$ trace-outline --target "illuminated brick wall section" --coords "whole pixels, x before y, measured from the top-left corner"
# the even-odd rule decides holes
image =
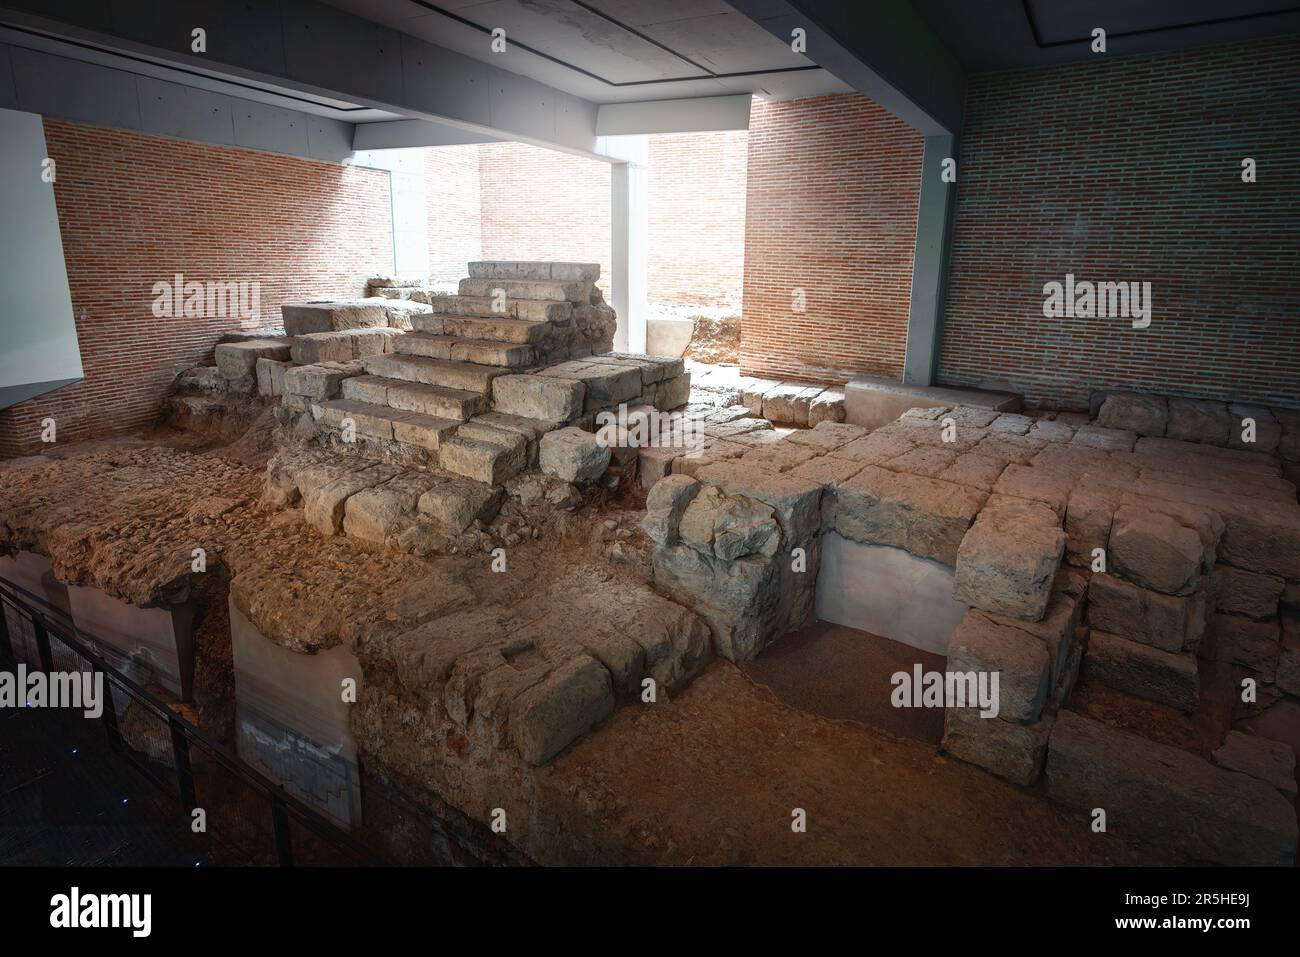
[[[427,233],[429,252],[429,280],[436,285],[454,283],[467,275],[467,262],[482,259],[482,219],[479,166],[479,147],[475,145],[459,145],[426,150],[426,169]]]
[[[747,135],[745,130],[653,136],[649,138],[648,211],[648,293],[651,304],[721,306],[725,304],[740,305],[743,283],[747,155]]]
[[[753,101],[749,138],[741,366],[746,374],[820,381],[844,380],[857,373],[902,376],[923,144],[922,136],[869,100],[853,93],[781,102]],[[807,311],[798,315],[791,308],[795,288],[804,289]]]
[[[1085,407],[1091,390],[1119,388],[1202,397],[1296,403],[1300,395],[1300,39],[1292,38],[1138,57],[1107,58],[1035,71],[974,76],[969,93],[959,172],[959,191],[940,374],[950,384],[1005,382],[1039,404]],[[1091,281],[1150,281],[1154,306],[1149,328],[1135,330],[1128,319],[1045,319],[1042,286],[1069,274]],[[1242,183],[1242,158],[1257,160],[1258,182]]]
[[[220,334],[242,328],[239,317],[157,318],[152,314],[154,284],[182,272],[187,281],[260,281],[260,311],[264,321],[277,319],[283,301],[363,295],[366,275],[392,269],[392,247],[387,173],[257,152],[47,120],[44,134],[58,173],[54,192],[86,380],[0,412],[0,455],[14,455],[40,448],[40,420],[49,415],[56,420],[59,441],[73,441],[139,429],[155,423],[174,375],[186,368],[211,361],[211,350]]]
[[[542,260],[599,262],[602,269],[600,284],[608,296],[610,265],[610,169],[608,163],[523,144],[482,144],[480,154],[482,256],[488,260]]]

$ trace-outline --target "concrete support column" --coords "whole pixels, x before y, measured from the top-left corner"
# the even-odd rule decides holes
[[[611,273],[612,305],[617,314],[618,322],[615,338],[615,349],[619,351],[644,352],[646,348],[646,331],[648,202],[647,187],[648,159],[648,139],[643,134],[602,138],[600,151],[621,160],[611,166]]]
[[[429,256],[425,162],[427,150],[420,148],[406,149],[374,149],[355,153],[351,164],[387,170],[390,177],[390,200],[393,237],[393,274],[401,279],[427,277],[429,272]]]
[[[955,202],[956,182],[944,182],[944,161],[950,158],[955,161],[955,136],[945,134],[925,137],[913,267],[913,274],[907,333],[903,382],[910,385],[927,386],[935,384],[942,336],[942,321]]]

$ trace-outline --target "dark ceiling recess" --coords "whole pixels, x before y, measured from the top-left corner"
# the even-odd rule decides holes
[[[1183,29],[1222,26],[1295,13],[1300,9],[1300,3],[1251,3],[1245,0],[1202,0],[1198,3],[1189,2],[1180,4],[1154,3],[1145,8],[1132,6],[1131,2],[1113,4],[1117,9],[1109,14],[1095,12],[1090,14],[1095,26],[1128,21],[1132,27],[1106,30],[1107,39],[1152,35]],[[1081,34],[1059,39],[1044,38],[1042,24],[1054,22],[1060,23],[1065,8],[1059,7],[1059,0],[1021,0],[1023,10],[1037,46],[1041,49],[1091,42],[1091,28],[1084,28]],[[1197,17],[1197,11],[1209,13],[1216,9],[1226,11],[1223,15]],[[1069,33],[1079,29],[1079,23],[1071,23],[1063,32]],[[1134,22],[1135,16],[1152,24],[1143,27]],[[1078,21],[1078,14],[1072,10],[1065,18]],[[1242,9],[1260,6],[1264,9]],[[1107,4],[1092,4],[1093,8]],[[1056,8],[1050,5],[1058,1]]]
[[[801,66],[723,73],[717,73],[613,17],[579,0],[568,0],[572,5],[615,26],[619,29],[670,54],[700,72],[686,76],[627,81],[614,81],[513,39],[509,42],[512,46],[611,87],[630,87],[712,79],[723,79],[791,73],[820,70],[817,64]],[[490,28],[425,0],[409,0],[416,5],[489,36],[493,33]]]

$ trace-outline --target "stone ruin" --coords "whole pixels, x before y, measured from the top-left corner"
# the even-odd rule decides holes
[[[1276,423],[1255,446],[1226,447],[1240,409],[1209,403],[1186,403],[1216,421],[1187,442],[1182,400],[1118,395],[1106,399],[1096,423],[1083,414],[1021,415],[968,407],[915,409],[876,431],[830,421],[660,479],[649,491],[644,529],[653,540],[655,589],[694,610],[709,624],[718,655],[749,660],[786,631],[815,621],[823,544],[832,540],[874,553],[882,550],[946,570],[957,623],[947,641],[948,673],[1000,674],[1000,712],[983,718],[978,707],[947,706],[943,750],[1023,786],[1045,777],[1051,797],[1087,812],[1106,807],[1114,826],[1195,859],[1231,863],[1290,863],[1296,843],[1294,756],[1288,744],[1232,728],[1282,698],[1300,696],[1300,513],[1295,486],[1281,474],[1300,460],[1300,413],[1251,409],[1257,421]],[[1158,717],[1120,727],[1102,707],[1097,715],[1068,708],[1081,670],[1090,682]],[[1172,725],[1188,732],[1177,746],[1167,743]],[[1245,685],[1256,690],[1251,702],[1240,701]],[[904,593],[893,602],[924,600]]]

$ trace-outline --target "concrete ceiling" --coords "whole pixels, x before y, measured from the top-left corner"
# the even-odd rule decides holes
[[[787,99],[846,91],[850,88],[721,0],[325,0],[328,4],[406,34],[543,83],[598,104],[743,93],[752,93],[772,99]],[[507,52],[492,53],[491,32],[498,28],[506,30]]]
[[[970,73],[1022,68],[1082,60],[1096,56],[1090,49],[1092,29],[1099,27],[1106,29],[1108,55],[1156,52],[1300,32],[1300,3],[1284,0],[1067,0],[910,0],[913,7]]]

